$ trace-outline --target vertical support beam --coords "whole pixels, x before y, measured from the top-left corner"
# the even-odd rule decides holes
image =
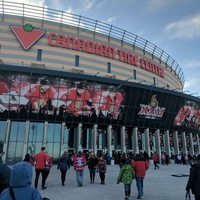
[[[77,145],[76,143],[77,148],[77,152],[80,151],[82,151],[81,140],[82,129],[82,125],[83,124],[79,123],[77,129],[77,141],[76,139]]]
[[[10,132],[11,124],[11,120],[7,120],[6,128],[6,132],[4,141],[3,150],[5,153],[4,158],[6,159],[7,157],[8,142],[10,137]],[[6,160],[5,161],[6,164]]]
[[[181,133],[182,137],[182,141],[183,147],[182,152],[183,154],[187,154],[187,150],[186,137],[185,132],[183,132]]]
[[[43,146],[46,147],[47,143],[47,139],[48,125],[48,121],[45,121],[44,128],[43,142]]]
[[[123,125],[121,128],[120,126],[120,130],[121,142],[121,151],[122,153],[126,152],[125,139],[125,128]]]
[[[138,138],[138,129],[136,126],[134,129],[133,127],[132,134],[132,141],[133,147],[132,148],[134,152],[138,152],[139,153]]]
[[[171,155],[170,147],[169,134],[169,130],[165,130],[167,131],[164,131],[164,135],[165,143],[166,152],[169,156],[170,159]]]
[[[155,131],[155,141],[156,151],[159,156],[159,162],[161,162],[161,153],[160,140],[160,130],[158,129],[156,130]]]
[[[112,127],[113,126],[109,125],[107,127],[107,151],[108,151],[111,156],[112,154],[111,144],[112,132]]]
[[[150,150],[149,137],[149,128],[147,128],[144,130],[145,138],[145,150],[150,157]]]
[[[97,137],[97,124],[94,124],[93,127],[92,142],[93,140],[92,144],[92,148],[96,155],[97,153],[97,145],[96,141]]]
[[[190,155],[194,156],[194,146],[193,137],[192,133],[189,133],[190,144],[190,148],[189,151]]]
[[[179,150],[178,139],[178,133],[176,130],[173,134],[174,148],[175,153],[174,151],[175,155],[178,155],[179,154]]]
[[[28,119],[26,122],[25,134],[24,141],[23,155],[22,158],[24,158],[27,152],[27,148],[28,138],[30,125],[30,121]]]
[[[66,122],[62,122],[61,131],[61,147],[60,152],[61,150],[60,155],[62,155],[62,151],[63,153],[65,151],[64,142],[64,136],[66,128],[65,123]]]

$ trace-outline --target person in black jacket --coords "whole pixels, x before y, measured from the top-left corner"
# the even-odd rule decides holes
[[[69,168],[70,170],[70,159],[67,151],[64,151],[64,152],[59,160],[58,164],[57,169],[60,169],[61,173],[61,178],[62,186],[63,186],[65,185],[66,173]]]
[[[189,192],[191,188],[193,195],[194,193],[195,199],[196,200],[200,200],[200,153],[196,158],[196,159],[192,165],[191,163],[190,173],[188,181],[186,187],[186,191]]]
[[[9,187],[9,183],[11,174],[11,170],[7,165],[3,163],[2,158],[2,157],[4,154],[4,152],[2,151],[0,151],[0,195],[1,193],[5,188]]]
[[[87,162],[88,168],[90,172],[90,183],[94,183],[95,179],[95,174],[98,162],[98,158],[96,156],[94,152],[91,152],[90,156],[89,157]]]

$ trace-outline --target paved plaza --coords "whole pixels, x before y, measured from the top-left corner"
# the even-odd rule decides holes
[[[60,173],[55,164],[52,168],[46,183],[47,187],[48,188],[42,191],[39,183],[38,189],[43,197],[47,197],[51,200],[113,200],[124,199],[124,190],[122,182],[118,185],[116,182],[119,170],[119,165],[109,165],[106,175],[106,185],[101,185],[100,183],[99,174],[96,174],[95,183],[90,185],[89,175],[89,171],[86,165],[84,173],[84,183],[83,187],[77,187],[76,180],[76,175],[74,169],[72,168],[67,172],[67,176],[65,186],[61,186]],[[151,164],[144,181],[144,194],[143,199],[148,200],[179,200],[184,199],[185,195],[185,187],[189,176],[175,177],[171,175],[178,175],[182,174],[189,175],[190,165],[183,165],[171,164],[168,166],[159,165],[160,169],[155,171],[153,164]],[[130,200],[137,199],[137,192],[135,180],[133,180],[132,188]],[[41,183],[41,176],[38,182]],[[34,182],[34,176],[33,178],[33,184]]]

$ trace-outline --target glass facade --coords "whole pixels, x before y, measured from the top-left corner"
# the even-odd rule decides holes
[[[58,157],[63,149],[75,150],[79,149],[80,144],[83,150],[87,150],[92,148],[94,141],[90,138],[96,134],[96,145],[98,150],[108,148],[107,126],[112,125],[112,149],[118,149],[122,143],[120,135],[120,126],[126,127],[125,134],[125,145],[127,150],[133,147],[131,132],[134,127],[139,127],[138,138],[138,142],[139,150],[144,149],[147,143],[144,132],[145,127],[151,129],[149,145],[151,150],[155,149],[155,140],[153,130],[157,129],[184,132],[199,133],[200,127],[200,107],[199,102],[189,98],[188,96],[184,97],[168,93],[163,90],[156,90],[155,86],[153,90],[148,88],[135,86],[125,85],[111,79],[106,81],[88,78],[81,78],[45,73],[41,73],[41,71],[30,72],[26,71],[12,71],[2,70],[0,78],[0,126],[2,130],[0,137],[0,142],[1,146],[8,141],[7,162],[12,163],[22,160],[23,156],[26,152],[34,155],[40,151],[41,146],[45,145],[48,152],[55,161]],[[79,144],[79,138],[77,135],[80,132],[77,124],[82,124]],[[166,145],[161,139],[160,145],[163,151]],[[179,139],[179,151],[183,147],[182,139]],[[99,126],[95,134],[92,127],[95,124]],[[190,145],[190,140],[187,134],[188,149]],[[169,145],[173,149],[173,139]],[[164,134],[162,131],[160,137]]]

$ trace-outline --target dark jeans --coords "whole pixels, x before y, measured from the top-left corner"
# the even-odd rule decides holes
[[[63,185],[65,182],[66,176],[66,172],[68,171],[64,170],[61,170],[61,180]]]
[[[94,182],[96,169],[89,169],[90,173],[90,180]]]
[[[157,166],[157,161],[154,161],[154,169],[159,168],[158,164]]]
[[[136,177],[136,184],[138,192],[138,196],[143,196],[143,183],[144,177]]]
[[[45,169],[35,169],[36,174],[35,179],[35,188],[37,189],[39,177],[41,172],[42,176],[42,187],[46,186],[45,185]]]
[[[105,173],[99,173],[99,176],[101,180],[101,184],[105,184]]]
[[[50,172],[50,170],[45,170],[45,182]]]
[[[131,192],[131,184],[124,184],[124,191],[127,192]]]
[[[83,186],[83,182],[84,172],[83,170],[76,172],[76,178],[78,187],[79,186]]]

